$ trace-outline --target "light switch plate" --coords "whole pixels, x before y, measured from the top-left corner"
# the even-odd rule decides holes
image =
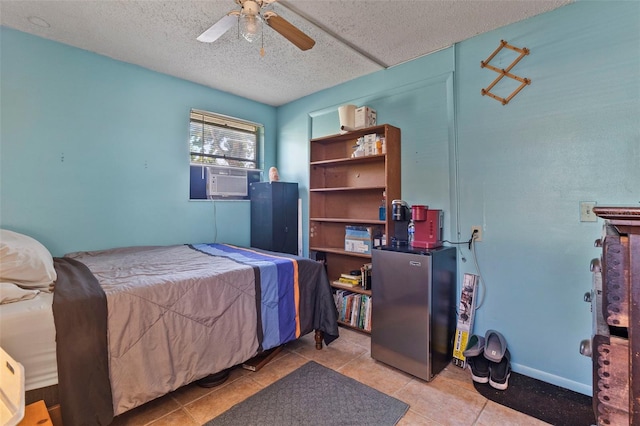
[[[593,201],[581,201],[580,204],[580,222],[597,222],[597,217],[593,210],[597,203]]]

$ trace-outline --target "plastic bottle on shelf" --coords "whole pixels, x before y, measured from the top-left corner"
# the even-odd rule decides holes
[[[383,196],[381,204],[379,208],[379,220],[383,221],[386,220],[386,192],[383,191]]]
[[[411,220],[408,225],[408,244],[411,245],[412,245],[414,241],[415,227],[414,222]]]

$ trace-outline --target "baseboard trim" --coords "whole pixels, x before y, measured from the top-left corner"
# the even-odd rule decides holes
[[[512,370],[523,375],[543,381],[567,389],[589,396],[593,395],[592,385],[587,385],[545,372],[518,364],[512,363]]]

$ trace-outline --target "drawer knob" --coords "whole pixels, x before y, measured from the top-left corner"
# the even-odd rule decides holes
[[[581,341],[580,346],[580,352],[583,356],[590,357],[592,356],[591,341],[590,339],[585,339]]]

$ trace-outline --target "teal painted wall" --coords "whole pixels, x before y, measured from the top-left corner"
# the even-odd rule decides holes
[[[484,241],[478,244],[478,259],[486,284],[485,302],[476,319],[481,330],[492,328],[505,331],[513,348],[515,362],[521,372],[589,392],[591,388],[591,360],[577,354],[580,340],[591,336],[591,312],[581,296],[591,288],[590,260],[600,255],[592,242],[601,235],[602,222],[579,222],[579,201],[596,201],[600,204],[640,205],[640,55],[640,2],[629,2],[578,2],[542,16],[460,43],[456,58],[457,108],[460,191],[460,225],[465,234],[472,224],[483,225]],[[514,45],[527,47],[532,51],[514,68],[519,75],[531,78],[532,82],[506,106],[478,94],[479,88],[488,86],[497,74],[477,66],[498,44],[501,38]]]
[[[189,201],[188,121],[190,108],[206,110],[265,124],[265,143],[261,158],[265,165],[275,164],[276,109],[268,106],[71,47],[2,27],[0,35],[1,69],[0,226],[28,234],[43,242],[55,256],[71,251],[99,249],[119,246],[188,243],[220,241],[243,245],[249,245],[249,201]]]
[[[453,125],[448,117],[453,114],[453,73],[454,57],[452,49],[447,49],[411,62],[414,66],[404,65],[372,74],[301,99],[278,108],[278,168],[282,177],[299,182],[303,213],[303,238],[305,250],[308,250],[308,190],[309,184],[308,157],[308,138],[339,133],[338,106],[348,103],[372,106],[378,113],[378,123],[388,123],[400,128],[402,136],[402,198],[412,204],[427,204],[432,208],[442,209],[448,213],[445,217],[445,227],[448,233],[456,218],[451,215],[450,170],[449,163],[453,158],[450,154],[448,140],[453,131]],[[441,182],[437,185],[431,185],[427,182]]]
[[[371,105],[378,112],[379,122],[394,124],[402,129],[402,195],[405,200],[446,210],[446,238],[466,241],[474,224],[483,226],[484,240],[477,244],[477,260],[484,279],[484,300],[477,314],[474,331],[479,335],[496,328],[508,339],[514,370],[585,394],[591,394],[591,360],[579,354],[580,340],[591,337],[591,307],[581,299],[591,287],[590,260],[600,254],[592,245],[601,233],[602,222],[579,222],[579,201],[595,201],[599,204],[636,205],[640,204],[640,132],[637,122],[640,110],[640,2],[581,2],[463,41],[450,48],[300,99],[278,109],[278,165],[281,175],[300,181],[304,198],[308,189],[308,167],[300,158],[308,159],[308,138],[337,133],[339,104]],[[479,93],[498,75],[479,66],[504,40],[515,46],[529,48],[531,52],[512,71],[533,81],[506,106]],[[472,252],[459,245],[459,272],[477,273]],[[514,58],[501,54],[492,63],[505,68]],[[506,98],[513,85],[497,85],[495,92]],[[307,199],[303,203],[306,235]]]
[[[515,370],[586,394],[591,392],[591,361],[578,353],[579,342],[591,334],[591,314],[581,295],[591,288],[590,260],[599,254],[592,242],[600,235],[602,223],[579,223],[579,201],[633,205],[640,202],[640,131],[636,122],[640,112],[640,2],[582,2],[461,42],[450,48],[300,99],[277,109],[83,51],[4,28],[0,29],[0,226],[38,237],[54,254],[135,244],[164,244],[218,240],[240,244],[249,244],[248,202],[188,202],[187,131],[189,108],[209,110],[265,124],[264,165],[278,165],[282,180],[299,182],[303,208],[304,243],[307,247],[308,195],[308,138],[338,132],[337,106],[348,103],[375,107],[380,121],[402,128],[402,197],[411,204],[425,204],[446,211],[446,237],[451,240],[468,239],[471,225],[483,225],[485,240],[477,245],[477,257],[485,282],[485,297],[476,319],[476,334],[494,328],[507,336]],[[533,81],[506,106],[479,94],[496,76],[479,65],[503,40],[532,50],[512,71]],[[460,245],[459,271],[476,273],[472,253]]]

